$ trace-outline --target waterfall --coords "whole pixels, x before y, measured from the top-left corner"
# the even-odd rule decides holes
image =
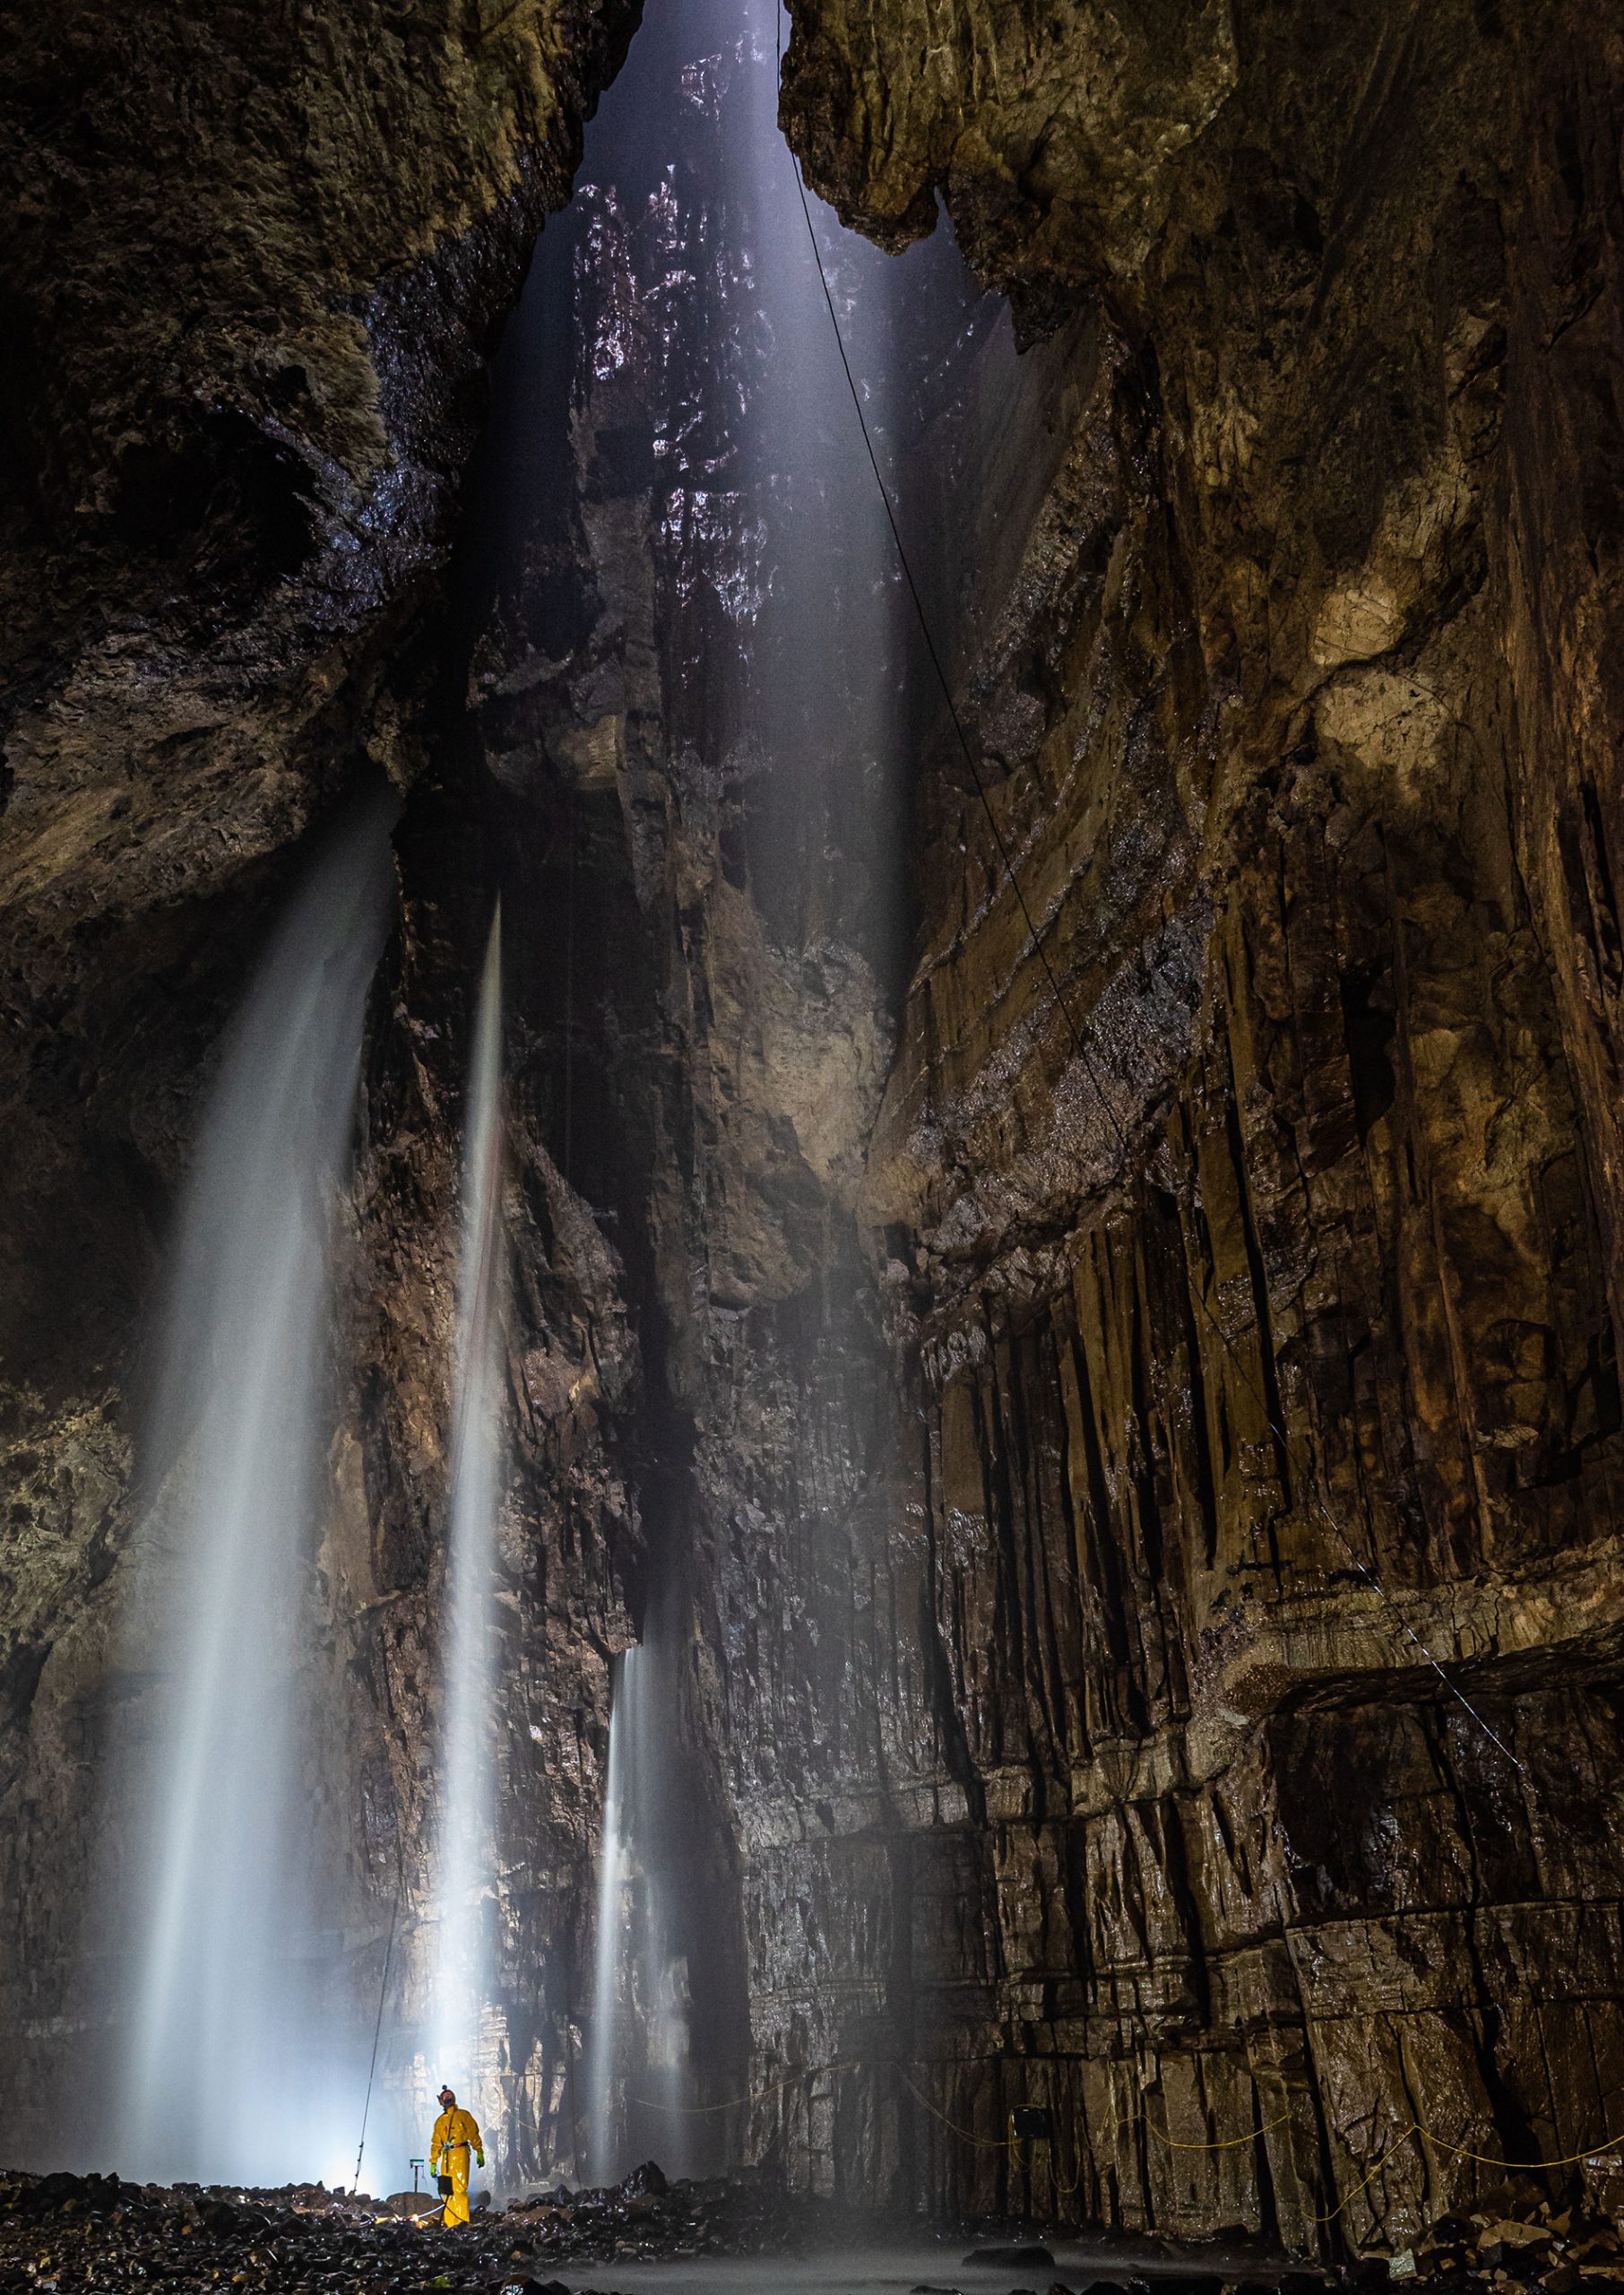
[[[446,1605],[435,1949],[426,2069],[432,2090],[446,2082],[471,2105],[481,2074],[480,2022],[488,1984],[488,1927],[495,1877],[494,1604],[497,1520],[502,1497],[501,1346],[505,1269],[501,1225],[502,982],[499,902],[490,928],[479,992],[465,1120]]]
[[[780,0],[744,0],[738,79],[722,100],[721,154],[735,328],[754,351],[738,440],[745,503],[764,536],[765,584],[747,645],[751,671],[745,714],[773,767],[763,778],[751,853],[751,893],[780,947],[842,966],[859,956],[865,967],[894,962],[903,906],[894,886],[901,830],[897,775],[901,596],[894,544],[851,403],[800,195],[795,160],[778,125],[778,48],[790,29]],[[808,206],[882,468],[891,456],[898,263],[841,227],[832,210],[809,195]]]
[[[842,230],[831,210],[812,199],[813,247],[792,156],[777,125],[780,0],[695,0],[650,22],[592,130],[578,238],[544,243],[539,269],[589,347],[568,382],[572,440],[619,437],[633,409],[647,422],[658,481],[669,742],[689,737],[731,803],[721,873],[747,894],[760,978],[692,983],[688,1009],[705,1015],[692,1045],[695,1297],[709,1309],[711,1254],[725,1259],[753,1152],[709,1079],[754,1054],[726,1037],[760,1011],[794,1008],[793,1043],[764,1036],[762,1091],[777,1101],[826,1195],[822,1223],[786,1217],[773,1281],[801,1295],[782,1317],[718,1318],[699,1339],[718,1384],[759,1378],[774,1351],[800,1399],[805,1429],[792,1470],[773,1497],[798,1545],[808,1524],[815,1558],[789,1595],[813,1615],[807,1657],[808,1775],[840,1770],[838,1666],[851,1598],[825,1557],[842,1555],[884,1364],[850,1202],[885,1066],[884,986],[901,957],[906,909],[897,889],[907,625],[894,546],[849,389],[818,264],[822,251],[880,468],[892,468],[903,396],[894,374],[902,277],[894,259]],[[718,1884],[701,1850],[706,1814],[678,1754],[680,1621],[687,1615],[673,1541],[651,1538],[644,1643],[618,1660],[612,1694],[583,2100],[584,2166],[605,2181],[652,2152],[669,2172],[719,2157],[730,2132],[725,2119],[693,2109],[701,2086],[737,2093],[739,2079],[715,2070],[729,2030],[721,1984],[703,1962],[720,1926],[705,1892]],[[708,829],[690,776],[675,774],[674,833],[697,845]],[[696,1476],[715,1504],[730,1469],[700,1433]],[[723,893],[691,945],[713,947],[739,914]],[[537,325],[530,339],[540,398],[552,341]],[[777,1211],[753,1207],[746,1258]],[[514,547],[514,586],[523,596],[531,560]],[[741,1537],[758,1494],[734,1515]]]
[[[671,1716],[667,1701],[667,1670],[656,1646],[628,1649],[619,1661],[611,1707],[607,1787],[600,1858],[592,2018],[587,2067],[587,2172],[607,2183],[634,2164],[629,2152],[651,2149],[672,2173],[687,2171],[687,2108],[691,2100],[688,2066],[690,2017],[686,1962],[676,1948],[666,1836],[671,1795]],[[626,2074],[630,2007],[639,2009],[644,2059],[620,2114],[616,2111],[616,2077]]]
[[[653,1645],[626,1654],[635,1662],[627,1730],[631,1751],[629,1788],[641,1868],[641,1929],[634,1963],[635,1986],[644,2004],[644,2061],[641,2094],[648,2133],[639,2134],[636,2119],[629,2122],[638,2153],[655,2152],[673,2176],[690,2175],[695,2166],[692,2080],[690,2074],[691,2007],[687,1958],[679,1952],[670,1836],[677,1813],[673,1684],[661,1651]]]
[[[887,1355],[854,1211],[867,1141],[889,1061],[890,1007],[907,956],[901,766],[925,707],[937,707],[864,435],[888,480],[942,411],[975,301],[947,236],[895,259],[851,235],[812,197],[810,238],[793,159],[777,126],[780,0],[687,0],[652,10],[590,126],[574,207],[548,229],[500,358],[488,489],[489,609],[471,685],[492,767],[559,804],[567,833],[529,862],[551,892],[526,918],[563,1001],[562,1113],[553,1147],[612,1218],[628,1217],[632,1165],[650,1155],[649,1234],[669,1388],[650,1401],[691,1421],[694,1441],[646,1463],[643,1645],[614,1662],[595,1940],[580,1939],[587,2039],[578,2082],[538,2108],[538,2150],[603,2178],[652,2153],[669,2169],[721,2163],[743,2125],[717,2106],[747,2084],[748,1960],[742,1904],[724,1844],[730,1792],[830,1794],[871,1754],[853,1739],[852,1638],[872,1630],[847,1567],[877,1493],[889,1416]],[[626,827],[631,887],[655,934],[668,897],[676,904],[669,951],[647,944],[660,977],[657,1009],[631,1018],[634,990],[613,959],[578,958],[605,1010],[626,1016],[605,1040],[599,1122],[632,1087],[619,1066],[635,1027],[678,1055],[687,1111],[661,1096],[658,1142],[609,1144],[601,1191],[570,1153],[578,875],[594,917],[626,913],[609,806],[663,785],[661,835]],[[756,1583],[784,1586],[771,1629],[742,1624],[782,1691],[782,1743],[756,1745],[740,1668],[723,1668],[715,1748],[684,1741],[695,1583],[721,1551],[716,1630]],[[560,746],[534,765],[509,705],[547,663],[599,678],[600,647],[576,622],[589,586],[620,658],[601,688],[626,770]],[[840,2054],[838,2034],[802,2022],[789,2041],[808,2066]],[[796,1398],[782,1442],[759,1434],[762,1397]],[[832,330],[819,254],[842,332]]]
[[[630,1650],[621,1659],[611,1706],[606,1790],[600,1861],[593,1987],[587,2066],[587,2153],[584,2170],[591,2179],[607,2183],[617,2174],[618,2149],[614,2114],[614,2079],[621,2042],[620,1993],[623,1975],[626,1883],[629,1853],[626,1828],[626,1682],[637,1652]]]
[[[333,1951],[324,1859],[300,1772],[307,1753],[300,1697],[315,1612],[312,1567],[324,1496],[332,1219],[350,1151],[366,997],[386,930],[392,809],[378,802],[334,836],[279,926],[229,1042],[185,1198],[150,1443],[157,1486],[140,1531],[121,1653],[125,1678],[139,1685],[129,1710],[125,1770],[108,1815],[114,1839],[141,1844],[110,1889],[128,1987],[116,2164],[128,2177],[270,2182],[334,2173],[352,2148],[365,2063],[350,2061],[348,2030],[322,1996]]]

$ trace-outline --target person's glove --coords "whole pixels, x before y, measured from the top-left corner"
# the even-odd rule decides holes
[[[480,2150],[476,2155],[478,2165],[482,2170],[485,2167],[486,2163],[484,2152]]]

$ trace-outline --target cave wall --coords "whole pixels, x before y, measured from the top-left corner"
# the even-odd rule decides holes
[[[657,1651],[682,1774],[653,1881],[663,1891],[689,2001],[690,2117],[652,2114],[648,1999],[630,1986],[616,2091],[627,2151],[688,2169],[755,2155],[744,2113],[719,2109],[751,2085],[761,1996],[741,1859],[761,1825],[871,1787],[877,1650],[860,1667],[866,1527],[883,1513],[891,1448],[889,1352],[855,1214],[864,1153],[891,1054],[890,1012],[879,973],[889,914],[869,758],[853,740],[860,647],[812,642],[804,554],[825,553],[825,592],[835,596],[853,534],[837,515],[832,533],[782,436],[783,378],[741,125],[762,76],[734,10],[723,4],[651,22],[592,135],[574,213],[544,247],[514,337],[503,429],[524,441],[524,477],[499,528],[469,677],[471,739],[502,803],[520,939],[514,996],[536,1057],[543,1136],[619,1256],[641,1375],[624,1451],[640,1524],[620,1563],[639,1633]],[[783,517],[761,488],[764,470],[794,503]],[[821,2060],[822,2038],[808,2031],[794,2062]],[[854,585],[841,610],[861,616],[868,593]]]
[[[1034,342],[1024,417],[996,375],[952,416],[997,496],[955,511],[1004,530],[950,646],[975,774],[944,717],[925,755],[920,947],[864,1195],[918,1451],[911,1499],[873,1545],[876,1581],[913,1598],[952,1788],[886,1759],[888,1798],[754,1865],[777,1992],[851,2003],[825,2059],[884,2058],[824,2082],[821,2130],[762,2108],[815,2173],[1193,2232],[1240,2223],[1306,2247],[1395,2243],[1484,2171],[1404,2131],[1510,2160],[1571,2155],[1616,2132],[1620,1870],[1609,1814],[1617,1702],[1616,1096],[1610,1084],[1611,853],[1620,835],[1616,677],[1620,65],[1616,36],[1564,9],[1093,11],[868,9],[798,0],[783,112],[814,181],[850,220],[894,245],[929,227],[939,192],[966,255]],[[1058,2108],[1049,2153],[1000,2148],[1008,2103]]]
[[[479,1922],[488,1984],[477,2040],[461,2070],[425,2060],[441,1910],[436,1886],[443,1798],[441,1674],[445,1628],[463,1110],[475,965],[497,863],[468,805],[465,776],[429,769],[413,791],[397,838],[403,903],[397,962],[375,1015],[344,1330],[358,1370],[334,1451],[335,1506],[320,1557],[329,1629],[316,1658],[330,1728],[311,1761],[311,1790],[350,1860],[343,1956],[332,1979],[337,1999],[384,2005],[380,2113],[368,2174],[394,2180],[434,2118],[436,2088],[450,2075],[479,2115],[495,2187],[508,2193],[581,2155],[579,2066],[591,1981],[591,1927],[605,1781],[611,1657],[635,1639],[626,1597],[644,1546],[640,1506],[626,1468],[643,1379],[623,1268],[605,1230],[548,1153],[548,1070],[510,1003],[505,1021],[501,1217],[508,1248],[502,1332],[503,1444],[496,1540],[496,1838],[492,1887],[463,1917]]]
[[[160,28],[94,4],[8,24],[4,428],[5,912],[8,1013],[7,1335],[39,1379],[127,1317],[174,1163],[173,1115],[152,1071],[181,1054],[167,1090],[180,1096],[242,966],[231,914],[259,915],[245,896],[367,756],[404,781],[415,762],[402,729],[419,679],[402,638],[443,572],[459,477],[480,417],[485,354],[543,215],[567,196],[583,112],[618,58],[632,10],[527,4],[501,11],[360,9],[331,24],[317,12],[170,11]],[[199,950],[217,976],[186,1038],[177,1009],[198,999]],[[123,1145],[121,1161],[79,1144],[100,1124]],[[76,1243],[65,1286],[64,1229]]]
[[[1353,12],[796,0],[784,117],[816,186],[889,245],[916,238],[937,198],[1028,348],[971,329],[906,442],[904,520],[974,763],[911,656],[911,975],[894,1011],[871,919],[790,917],[752,868],[776,815],[737,737],[739,534],[651,470],[648,442],[708,371],[600,210],[522,601],[475,645],[466,714],[445,667],[445,566],[496,317],[630,11],[581,5],[168,18],[161,39],[90,3],[14,40],[4,100],[18,225],[5,256],[4,1828],[10,2091],[36,2099],[86,2010],[71,1953],[127,1532],[138,1337],[211,1052],[298,843],[364,758],[410,784],[399,926],[372,1026],[344,1321],[367,1370],[347,1398],[323,1555],[334,1736],[314,1764],[335,1823],[363,1812],[340,1953],[369,1991],[398,1895],[401,2031],[420,1985],[465,994],[498,880],[524,905],[509,1041],[516,1473],[504,1528],[505,1779],[491,2088],[502,2173],[571,2157],[611,1655],[657,1619],[683,1651],[684,1851],[704,2092],[753,2100],[725,2143],[851,2201],[1018,2207],[1119,2227],[1389,2246],[1480,2171],[1402,2142],[1524,2159],[1599,2142],[1624,2074],[1624,1891],[1611,1825],[1619,1631],[1619,169],[1624,56],[1576,7],[1477,4]],[[1051,2104],[1047,2153],[1005,2143],[1006,2109]],[[660,211],[669,251],[704,247],[704,213]]]
[[[112,1635],[136,1513],[133,1487],[156,1302],[177,1194],[221,1036],[283,888],[358,776],[425,782],[424,818],[446,811],[424,745],[462,476],[482,419],[487,356],[544,216],[567,198],[584,117],[620,59],[637,11],[586,0],[522,0],[518,7],[177,8],[154,19],[89,1],[50,16],[13,10],[5,21],[4,304],[0,907],[4,991],[0,1383],[5,1485],[0,1784],[6,1906],[0,1983],[14,2156],[32,2165],[107,2160],[107,1988],[82,1959],[82,1910],[107,1884],[95,1846],[108,1739],[125,1693]],[[376,1374],[342,1403],[320,1569],[328,1734],[309,1750],[311,1801],[351,1858],[343,1928],[331,1940],[334,1998],[376,1988],[394,1896],[420,1891],[423,1684],[411,1658],[432,1594],[428,1525],[444,1496],[452,1212],[464,979],[484,933],[487,870],[465,796],[426,868],[402,829],[402,929],[374,1022],[361,1177],[344,1258],[343,1329],[367,1338]],[[613,1272],[578,1239],[541,1158],[519,1152],[512,1186],[557,1272],[520,1286],[516,1342],[540,1396],[522,1438],[548,1454],[538,1494],[558,1485],[557,1452],[585,1459],[550,1579],[527,1544],[539,1501],[507,1525],[513,1606],[538,1650],[560,1605],[578,1597],[600,1710],[618,1608],[600,1546],[569,1543],[583,1513],[609,1538],[621,1501],[593,1445],[598,1396],[545,1364],[596,1339],[603,1387],[618,1379]],[[592,1696],[561,1678],[559,1705],[537,1718],[528,1677],[514,1683],[516,1740],[530,1756]],[[520,2090],[552,2081],[520,2044]]]

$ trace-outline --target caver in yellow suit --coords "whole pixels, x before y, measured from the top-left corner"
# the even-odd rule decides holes
[[[482,2169],[485,2164],[481,2132],[472,2114],[457,2107],[454,2091],[444,2088],[438,2098],[443,2108],[433,2130],[430,2155],[430,2173],[449,2178],[452,2187],[444,2199],[443,2223],[447,2228],[471,2221],[468,2195],[471,2153]]]

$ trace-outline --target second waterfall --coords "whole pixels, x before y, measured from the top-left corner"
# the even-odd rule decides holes
[[[432,1971],[422,2078],[430,2092],[446,2081],[478,2111],[482,2072],[481,2022],[488,1994],[495,1884],[494,1588],[497,1524],[504,1495],[503,1340],[506,1269],[502,1218],[502,983],[500,904],[489,931],[479,985],[465,1113],[450,1491],[451,1512],[442,1642],[442,1719]]]
[[[674,1702],[665,1647],[657,1636],[622,1656],[613,1700],[599,1890],[592,2013],[586,2063],[587,2172],[598,2181],[611,2182],[651,2145],[672,2173],[691,2172],[690,2012],[687,1965],[678,1946],[671,1914],[669,1831],[675,1789],[669,1720]],[[640,2099],[628,2100],[623,2085],[634,2040],[641,2047]]]

